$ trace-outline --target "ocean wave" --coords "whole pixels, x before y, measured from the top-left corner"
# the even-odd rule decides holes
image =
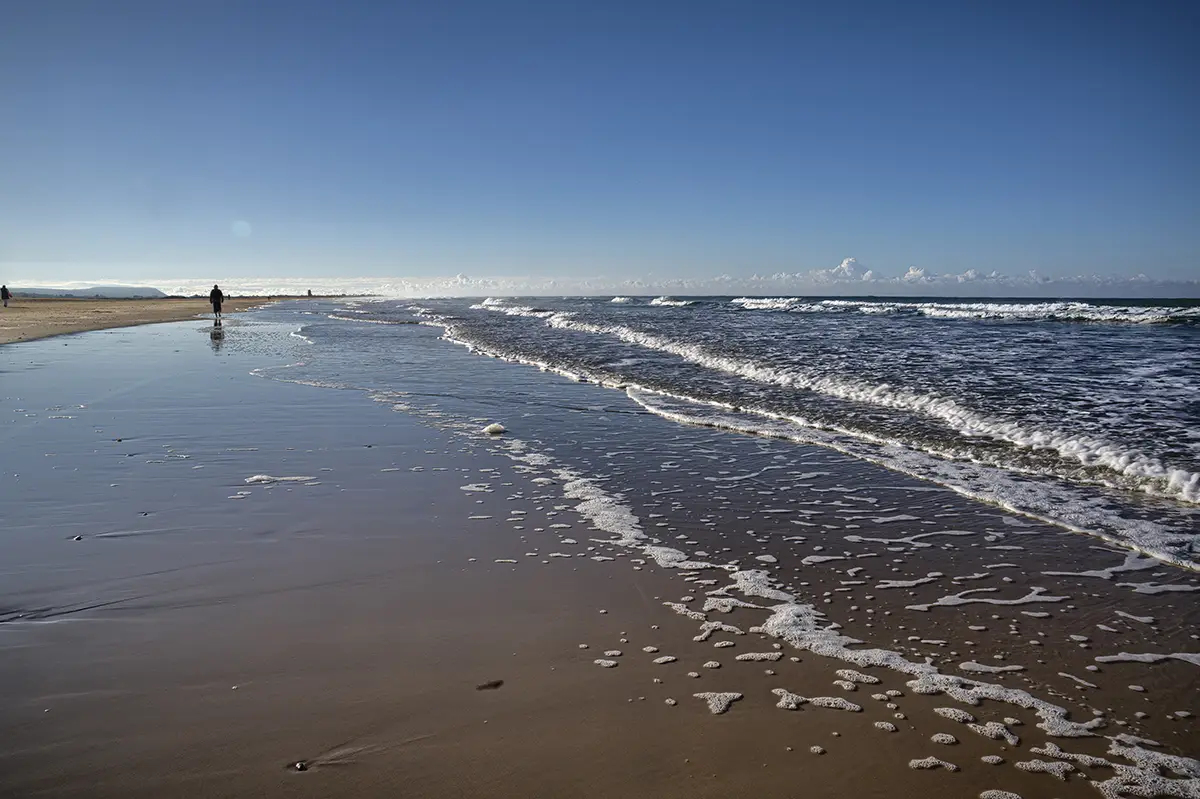
[[[898,309],[911,309],[925,316],[960,319],[976,319],[1072,321],[1087,322],[1117,322],[1141,324],[1200,322],[1200,308],[1153,306],[1120,306],[1098,305],[1081,302],[1051,302],[1047,303],[891,303]]]
[[[485,301],[481,303],[469,306],[473,310],[485,310],[502,313],[513,316],[525,316],[539,318],[548,318],[557,312],[525,306],[502,304],[502,301]]]
[[[331,313],[326,315],[327,319],[359,323],[363,323],[387,325],[399,325],[414,324],[409,320],[400,320],[378,319],[365,318],[362,316],[347,316],[336,313]],[[366,312],[356,312],[359,313],[368,313]]]
[[[689,306],[695,304],[696,300],[683,300],[675,299],[665,296],[660,296],[650,301],[650,305],[659,306],[680,307]]]
[[[426,323],[443,329],[443,338],[479,354],[525,364],[575,380],[622,390],[637,404],[657,415],[676,421],[825,447],[943,486],[959,493],[1078,532],[1085,533],[1185,568],[1200,570],[1191,546],[1194,541],[1194,510],[1180,509],[1154,520],[1121,514],[1119,507],[1060,476],[1045,473],[1036,480],[995,463],[956,459],[944,453],[926,451],[905,442],[765,408],[733,405],[644,386],[630,380],[616,380],[549,359],[543,359],[472,340],[469,321],[441,314],[425,306],[407,306]],[[612,332],[603,326],[585,323],[563,314],[554,316],[550,326],[611,336]],[[291,376],[291,381],[319,384]],[[320,384],[329,387],[346,387],[339,384]]]
[[[550,314],[544,318],[548,326],[615,337],[630,344],[675,355],[695,364],[759,382],[812,391],[835,398],[908,411],[939,419],[964,436],[985,436],[1021,448],[1055,452],[1062,458],[1089,467],[1101,467],[1122,476],[1143,492],[1195,504],[1200,503],[1200,473],[1167,466],[1155,457],[1094,436],[1069,434],[1064,431],[1026,428],[1015,422],[994,419],[964,407],[956,400],[930,393],[921,393],[885,384],[870,384],[843,377],[806,373],[797,369],[784,369],[745,359],[712,353],[700,346],[642,332],[620,325],[599,325],[578,321],[565,314]]]
[[[730,300],[731,304],[739,305],[748,310],[759,310],[786,311],[796,313],[812,312],[810,313],[829,312],[835,309],[831,306],[825,305],[820,302],[807,301],[801,298],[759,298],[741,297]]]
[[[854,431],[820,425],[801,417],[754,408],[735,408],[727,404],[630,385],[625,391],[631,399],[650,412],[676,422],[830,448],[889,469],[946,486],[956,492],[1079,533],[1083,533],[1183,568],[1200,571],[1200,565],[1189,551],[1195,535],[1190,529],[1174,528],[1166,524],[1123,517],[1099,498],[1087,496],[1072,486],[1058,482],[1030,483],[986,464],[946,460],[875,437],[865,437]]]
[[[745,309],[811,313],[818,312],[854,312],[866,314],[910,314],[936,318],[1023,321],[1049,321],[1148,324],[1200,324],[1200,308],[1179,306],[1132,306],[1100,305],[1078,301],[1009,303],[999,302],[919,302],[837,299],[814,300],[797,297],[769,298],[738,297],[729,302]]]
[[[608,388],[623,388],[624,384],[596,378],[544,360],[530,358],[511,351],[491,346],[484,346],[474,341],[461,331],[461,323],[430,308],[419,306],[408,306],[410,310],[421,319],[420,324],[442,328],[444,340],[464,347],[473,353],[514,363],[536,367],[541,371],[554,373],[576,382],[592,382]]]
[[[771,298],[740,297],[730,300],[731,304],[739,305],[750,310],[787,310],[796,304],[803,301],[799,298]]]

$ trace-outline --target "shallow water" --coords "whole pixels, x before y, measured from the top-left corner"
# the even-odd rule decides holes
[[[371,353],[395,325],[423,321],[443,326],[448,337],[477,351],[550,369],[572,377],[622,389],[647,410],[682,422],[709,425],[829,446],[1019,511],[1104,537],[1177,563],[1196,567],[1200,507],[1200,305],[1184,304],[901,302],[726,298],[611,301],[607,298],[351,303],[324,319],[344,325],[315,325],[304,334]],[[386,388],[389,373],[385,358],[371,381]]]
[[[1102,759],[1122,751],[1124,734],[1145,735],[1189,753],[1195,686],[1196,574],[1136,551],[1179,562],[1195,543],[1192,528],[1181,525],[1172,536],[1168,516],[1189,519],[1187,503],[1133,492],[1102,494],[1090,484],[1039,478],[1013,470],[1008,479],[1050,512],[1016,515],[975,499],[998,479],[995,465],[931,457],[931,453],[847,433],[796,435],[794,423],[749,412],[611,380],[620,392],[543,372],[574,372],[553,362],[554,353],[505,353],[505,357],[543,366],[519,368],[448,346],[441,334],[478,352],[501,353],[469,337],[476,323],[387,304],[358,304],[303,324],[299,333],[312,343],[311,358],[260,375],[332,388],[362,389],[370,398],[506,454],[541,489],[533,498],[553,507],[575,522],[561,530],[536,528],[545,540],[513,565],[584,555],[622,567],[672,569],[687,583],[686,594],[665,603],[706,640],[711,623],[759,634],[828,660],[831,668],[852,666],[900,673],[907,691],[943,696],[971,707],[987,698],[981,737],[1013,735],[1006,713],[1049,736],[1069,738],[1068,752]],[[468,319],[544,322],[552,311],[497,312],[456,305]],[[644,364],[646,359],[603,340],[586,354],[598,363]],[[845,697],[799,696],[782,685],[784,704],[848,709]],[[1078,528],[1099,517],[1117,531],[1098,541],[1079,534]],[[1107,787],[1145,789],[1148,771]],[[741,652],[744,661],[776,660],[778,650]],[[656,668],[672,669],[674,653],[654,652]],[[704,658],[682,668],[727,672]],[[624,660],[602,656],[594,665],[619,671]],[[461,487],[470,492],[498,489],[485,479]],[[481,431],[498,421],[508,432],[491,438]],[[509,500],[525,500],[522,490],[513,488]],[[518,514],[507,521],[526,532]]]

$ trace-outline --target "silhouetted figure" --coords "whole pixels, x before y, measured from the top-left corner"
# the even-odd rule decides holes
[[[222,305],[224,298],[223,292],[220,290],[218,285],[215,284],[209,296],[210,303],[212,304],[215,317],[215,325],[220,325],[221,321]]]
[[[307,296],[310,297],[314,296],[313,295],[312,291],[310,288],[307,292]]]
[[[11,297],[12,296],[10,291],[6,285],[0,285],[0,300],[2,300],[4,307],[8,307],[8,304]]]

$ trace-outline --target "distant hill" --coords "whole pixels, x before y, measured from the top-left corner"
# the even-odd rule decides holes
[[[74,289],[36,288],[11,288],[14,295],[24,297],[51,297],[84,298],[127,299],[134,298],[166,298],[166,294],[159,290],[151,287],[107,286],[96,286]]]

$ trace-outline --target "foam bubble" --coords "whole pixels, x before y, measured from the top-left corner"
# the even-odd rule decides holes
[[[936,602],[905,606],[908,610],[927,611],[933,607],[946,606],[956,606],[977,603],[981,603],[997,605],[1016,605],[1041,602],[1062,602],[1071,597],[1046,595],[1046,589],[1041,587],[1031,587],[1027,596],[1009,600],[978,597],[967,597],[972,594],[996,592],[1000,589],[988,588],[972,589],[939,598]]]
[[[936,707],[933,711],[942,717],[965,724],[975,722],[975,717],[965,711],[957,708],[945,707]]]
[[[1174,584],[1164,584],[1162,585],[1151,582],[1145,583],[1117,583],[1117,587],[1131,587],[1135,593],[1153,595],[1164,593],[1177,592],[1191,592],[1200,590],[1200,586],[1196,585]],[[1189,566],[1189,568],[1194,568],[1194,566]]]
[[[1200,666],[1200,653],[1182,653],[1160,654],[1147,653],[1135,654],[1121,652],[1119,655],[1097,656],[1094,661],[1103,663],[1122,662],[1156,663],[1164,660],[1173,659],[1184,661]]]
[[[932,582],[937,578],[933,577],[925,577],[909,580],[884,580],[875,586],[876,590],[881,590],[901,588],[909,588],[914,587]]]
[[[1019,761],[1013,764],[1018,769],[1032,773],[1044,773],[1051,774],[1061,780],[1066,780],[1069,773],[1075,771],[1075,767],[1069,763],[1057,761],[1029,760],[1031,761]]]
[[[782,688],[776,688],[771,691],[780,698],[775,707],[787,710],[795,710],[809,701],[806,697],[788,691]]]
[[[264,474],[256,474],[244,479],[245,484],[264,484],[297,482],[302,483],[315,480],[317,478],[310,476],[275,476]]]
[[[1060,676],[1071,680],[1084,687],[1094,689],[1098,688],[1098,686],[1080,678],[1065,672],[1058,672],[1058,676]]]
[[[1008,672],[1024,672],[1026,667],[1013,665],[1007,666],[989,666],[988,663],[979,663],[969,660],[964,663],[959,663],[959,668],[966,672],[973,672],[979,674],[1002,674]]]
[[[841,679],[857,683],[868,684],[876,684],[880,683],[879,678],[850,669],[840,669],[835,672]]]
[[[1113,763],[1104,758],[1086,754],[1066,752],[1052,742],[1048,742],[1042,747],[1031,747],[1030,751],[1035,754],[1043,755],[1069,761],[1093,768],[1102,767],[1113,767]]]
[[[767,572],[760,570],[739,570],[731,573],[730,578],[733,584],[732,588],[746,595],[787,602],[794,598],[791,594],[777,589],[772,586],[772,579]]]
[[[808,701],[815,706],[830,709],[844,710],[850,712],[862,712],[862,707],[841,697],[812,697]]]
[[[806,557],[801,560],[802,565],[816,565],[827,562],[842,560],[847,559],[843,556],[835,556],[811,555]]]
[[[721,714],[727,711],[733,702],[743,699],[743,694],[732,692],[703,692],[693,694],[694,697],[704,700],[707,704],[709,709],[712,714]]]
[[[746,602],[735,598],[727,597],[710,597],[705,600],[702,608],[706,612],[715,611],[723,613],[730,613],[736,608],[761,608],[761,606]]]
[[[993,740],[1005,740],[1009,745],[1016,746],[1019,744],[1019,737],[1009,731],[1005,725],[998,722],[993,721],[982,724],[972,723],[967,725],[970,729],[983,736]]]
[[[708,621],[700,626],[700,634],[691,640],[694,641],[708,641],[708,638],[715,632],[730,632],[737,636],[745,636],[744,632],[731,624],[725,624],[720,621]],[[727,645],[733,645],[732,641]]]
[[[707,619],[707,614],[692,610],[682,603],[668,602],[663,602],[664,606],[669,607],[677,613],[685,616],[693,620],[704,621]]]
[[[1114,610],[1115,615],[1145,624],[1154,624],[1156,621],[1154,617],[1146,616],[1138,616],[1130,614],[1120,610]]]
[[[948,771],[955,772],[959,770],[958,766],[931,756],[923,759],[914,759],[909,761],[909,768],[921,770],[922,769],[926,770],[942,768]]]
[[[743,653],[736,656],[734,660],[741,661],[752,661],[757,662],[768,661],[772,662],[777,661],[782,657],[782,652],[778,651],[770,652],[753,652]]]

